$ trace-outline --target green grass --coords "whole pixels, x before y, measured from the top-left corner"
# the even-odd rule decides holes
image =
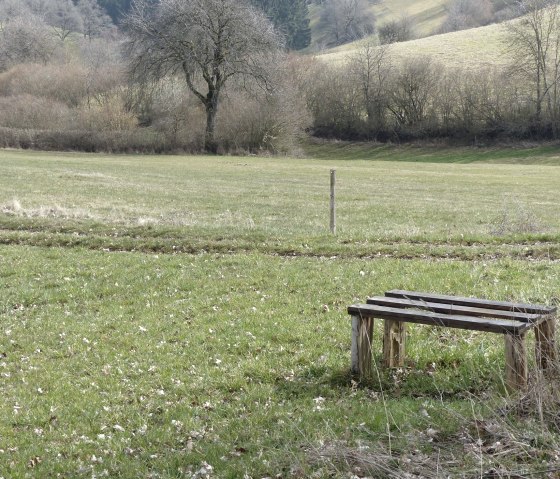
[[[503,387],[503,339],[497,335],[412,326],[408,340],[406,368],[380,374],[358,386],[349,377],[350,327],[345,307],[370,295],[397,288],[541,303],[557,303],[560,271],[559,221],[557,211],[560,168],[554,146],[519,149],[444,149],[341,144],[308,146],[308,159],[241,157],[123,156],[2,151],[0,157],[0,477],[156,477],[165,478],[196,477],[207,462],[217,477],[348,477],[349,473],[373,475],[371,463],[381,464],[386,456],[393,474],[429,467],[425,475],[436,477],[435,468],[453,477],[474,477],[492,468],[531,472],[557,466],[558,431],[541,415],[516,416]],[[338,236],[328,235],[329,169],[337,168]],[[498,440],[511,454],[495,455],[490,450]],[[381,325],[377,323],[374,341],[379,360]],[[492,425],[480,445],[483,425]]]
[[[350,301],[394,287],[490,296],[499,299],[550,301],[557,294],[560,266],[556,263],[495,262],[489,263],[410,261],[387,259],[373,261],[270,257],[257,254],[219,255],[149,255],[138,253],[109,253],[72,249],[1,246],[0,303],[3,395],[0,400],[0,476],[23,477],[30,470],[34,477],[78,477],[106,472],[111,477],[181,477],[180,470],[197,469],[205,461],[213,466],[218,477],[285,475],[295,466],[303,471],[301,478],[321,468],[312,462],[309,450],[344,438],[348,447],[387,439],[387,426],[397,444],[410,432],[435,428],[443,438],[459,427],[453,415],[473,421],[469,397],[502,390],[503,346],[500,336],[450,330],[411,327],[406,375],[383,376],[368,389],[352,389],[347,372],[349,364],[349,322],[344,308]],[[472,458],[465,454],[458,467],[476,471]],[[429,444],[418,445],[427,455],[438,449]],[[30,461],[37,456],[41,462],[31,469]],[[379,352],[379,327],[374,340]]]
[[[264,252],[282,252],[368,255],[387,252],[381,245],[391,248],[394,243],[430,243],[435,247],[442,242],[465,246],[496,242],[495,231],[520,235],[529,242],[555,240],[560,223],[556,208],[560,201],[558,156],[554,147],[512,150],[446,149],[382,147],[343,147],[328,151],[319,145],[309,152],[320,159],[152,156],[112,156],[77,154],[54,154],[8,151],[0,153],[0,227],[4,229],[5,240],[45,245],[59,237],[61,243],[99,246],[100,242],[112,249],[155,248],[160,244],[188,251],[190,245],[202,251],[206,243],[212,250],[258,250]],[[337,199],[338,237],[334,240],[328,236],[329,170],[337,168]],[[509,238],[499,237],[498,242],[511,243]],[[450,164],[451,160],[466,164]]]

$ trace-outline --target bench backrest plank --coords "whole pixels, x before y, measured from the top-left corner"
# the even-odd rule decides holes
[[[515,303],[499,301],[493,301],[474,298],[459,297],[427,293],[423,293],[399,290],[386,291],[385,296],[389,297],[400,298],[415,300],[422,300],[434,303],[440,303],[471,307],[484,308],[497,310],[522,312],[530,314],[545,315],[549,315],[555,313],[557,308],[537,304]]]
[[[376,296],[367,299],[367,303],[382,306],[399,308],[416,308],[431,311],[437,313],[482,317],[489,317],[508,320],[514,320],[528,323],[537,321],[542,315],[530,314],[524,312],[500,310],[465,306],[454,304],[437,303],[428,301]]]

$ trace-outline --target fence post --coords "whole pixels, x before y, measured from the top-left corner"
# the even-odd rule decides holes
[[[335,196],[336,174],[336,170],[331,168],[330,173],[330,231],[334,236],[336,233],[336,211]]]

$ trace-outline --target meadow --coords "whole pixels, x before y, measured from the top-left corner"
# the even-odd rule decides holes
[[[486,68],[493,69],[507,66],[511,60],[508,56],[508,45],[507,28],[505,24],[500,23],[448,33],[435,35],[390,45],[388,49],[392,59],[398,64],[415,57],[428,57],[446,67],[462,70],[478,70]],[[357,53],[365,41],[360,40],[327,51],[317,56],[320,60],[335,64],[347,62],[348,58]]]
[[[494,335],[417,326],[410,328],[407,367],[392,371],[377,370],[374,379],[359,384],[349,375],[350,329],[346,306],[389,289],[398,288],[552,304],[558,301],[560,162],[556,147],[493,149],[445,149],[346,144],[309,145],[303,158],[147,156],[119,156],[3,150],[0,160],[0,477],[159,477],[507,477],[512,474],[551,477],[560,469],[560,425],[557,402],[532,374],[530,394],[509,397],[503,386],[503,340]],[[337,169],[338,235],[328,233],[329,170]],[[377,324],[374,340],[379,354],[381,325]]]

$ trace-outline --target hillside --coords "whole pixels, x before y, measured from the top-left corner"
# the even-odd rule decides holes
[[[429,35],[441,25],[445,18],[447,0],[418,0],[414,1],[400,0],[386,0],[372,5],[372,9],[376,17],[378,25],[382,25],[388,21],[399,19],[404,13],[410,16],[415,26],[415,30],[418,36],[425,36]]]
[[[381,0],[377,2],[372,2],[370,9],[375,16],[377,25],[380,26],[390,21],[400,19],[404,13],[411,17],[416,35],[422,37],[430,35],[442,24],[446,16],[446,8],[447,0]],[[309,8],[313,41],[316,46],[323,33],[320,29],[319,24],[319,18],[321,14],[322,7],[316,4],[311,4]]]
[[[504,54],[505,46],[505,24],[493,24],[487,26],[432,36],[412,41],[394,44],[389,47],[395,60],[424,55],[430,56],[451,67],[479,68],[482,66],[504,64],[507,60]],[[343,62],[360,48],[363,42],[359,41],[330,51],[318,56],[320,59],[331,62]]]

